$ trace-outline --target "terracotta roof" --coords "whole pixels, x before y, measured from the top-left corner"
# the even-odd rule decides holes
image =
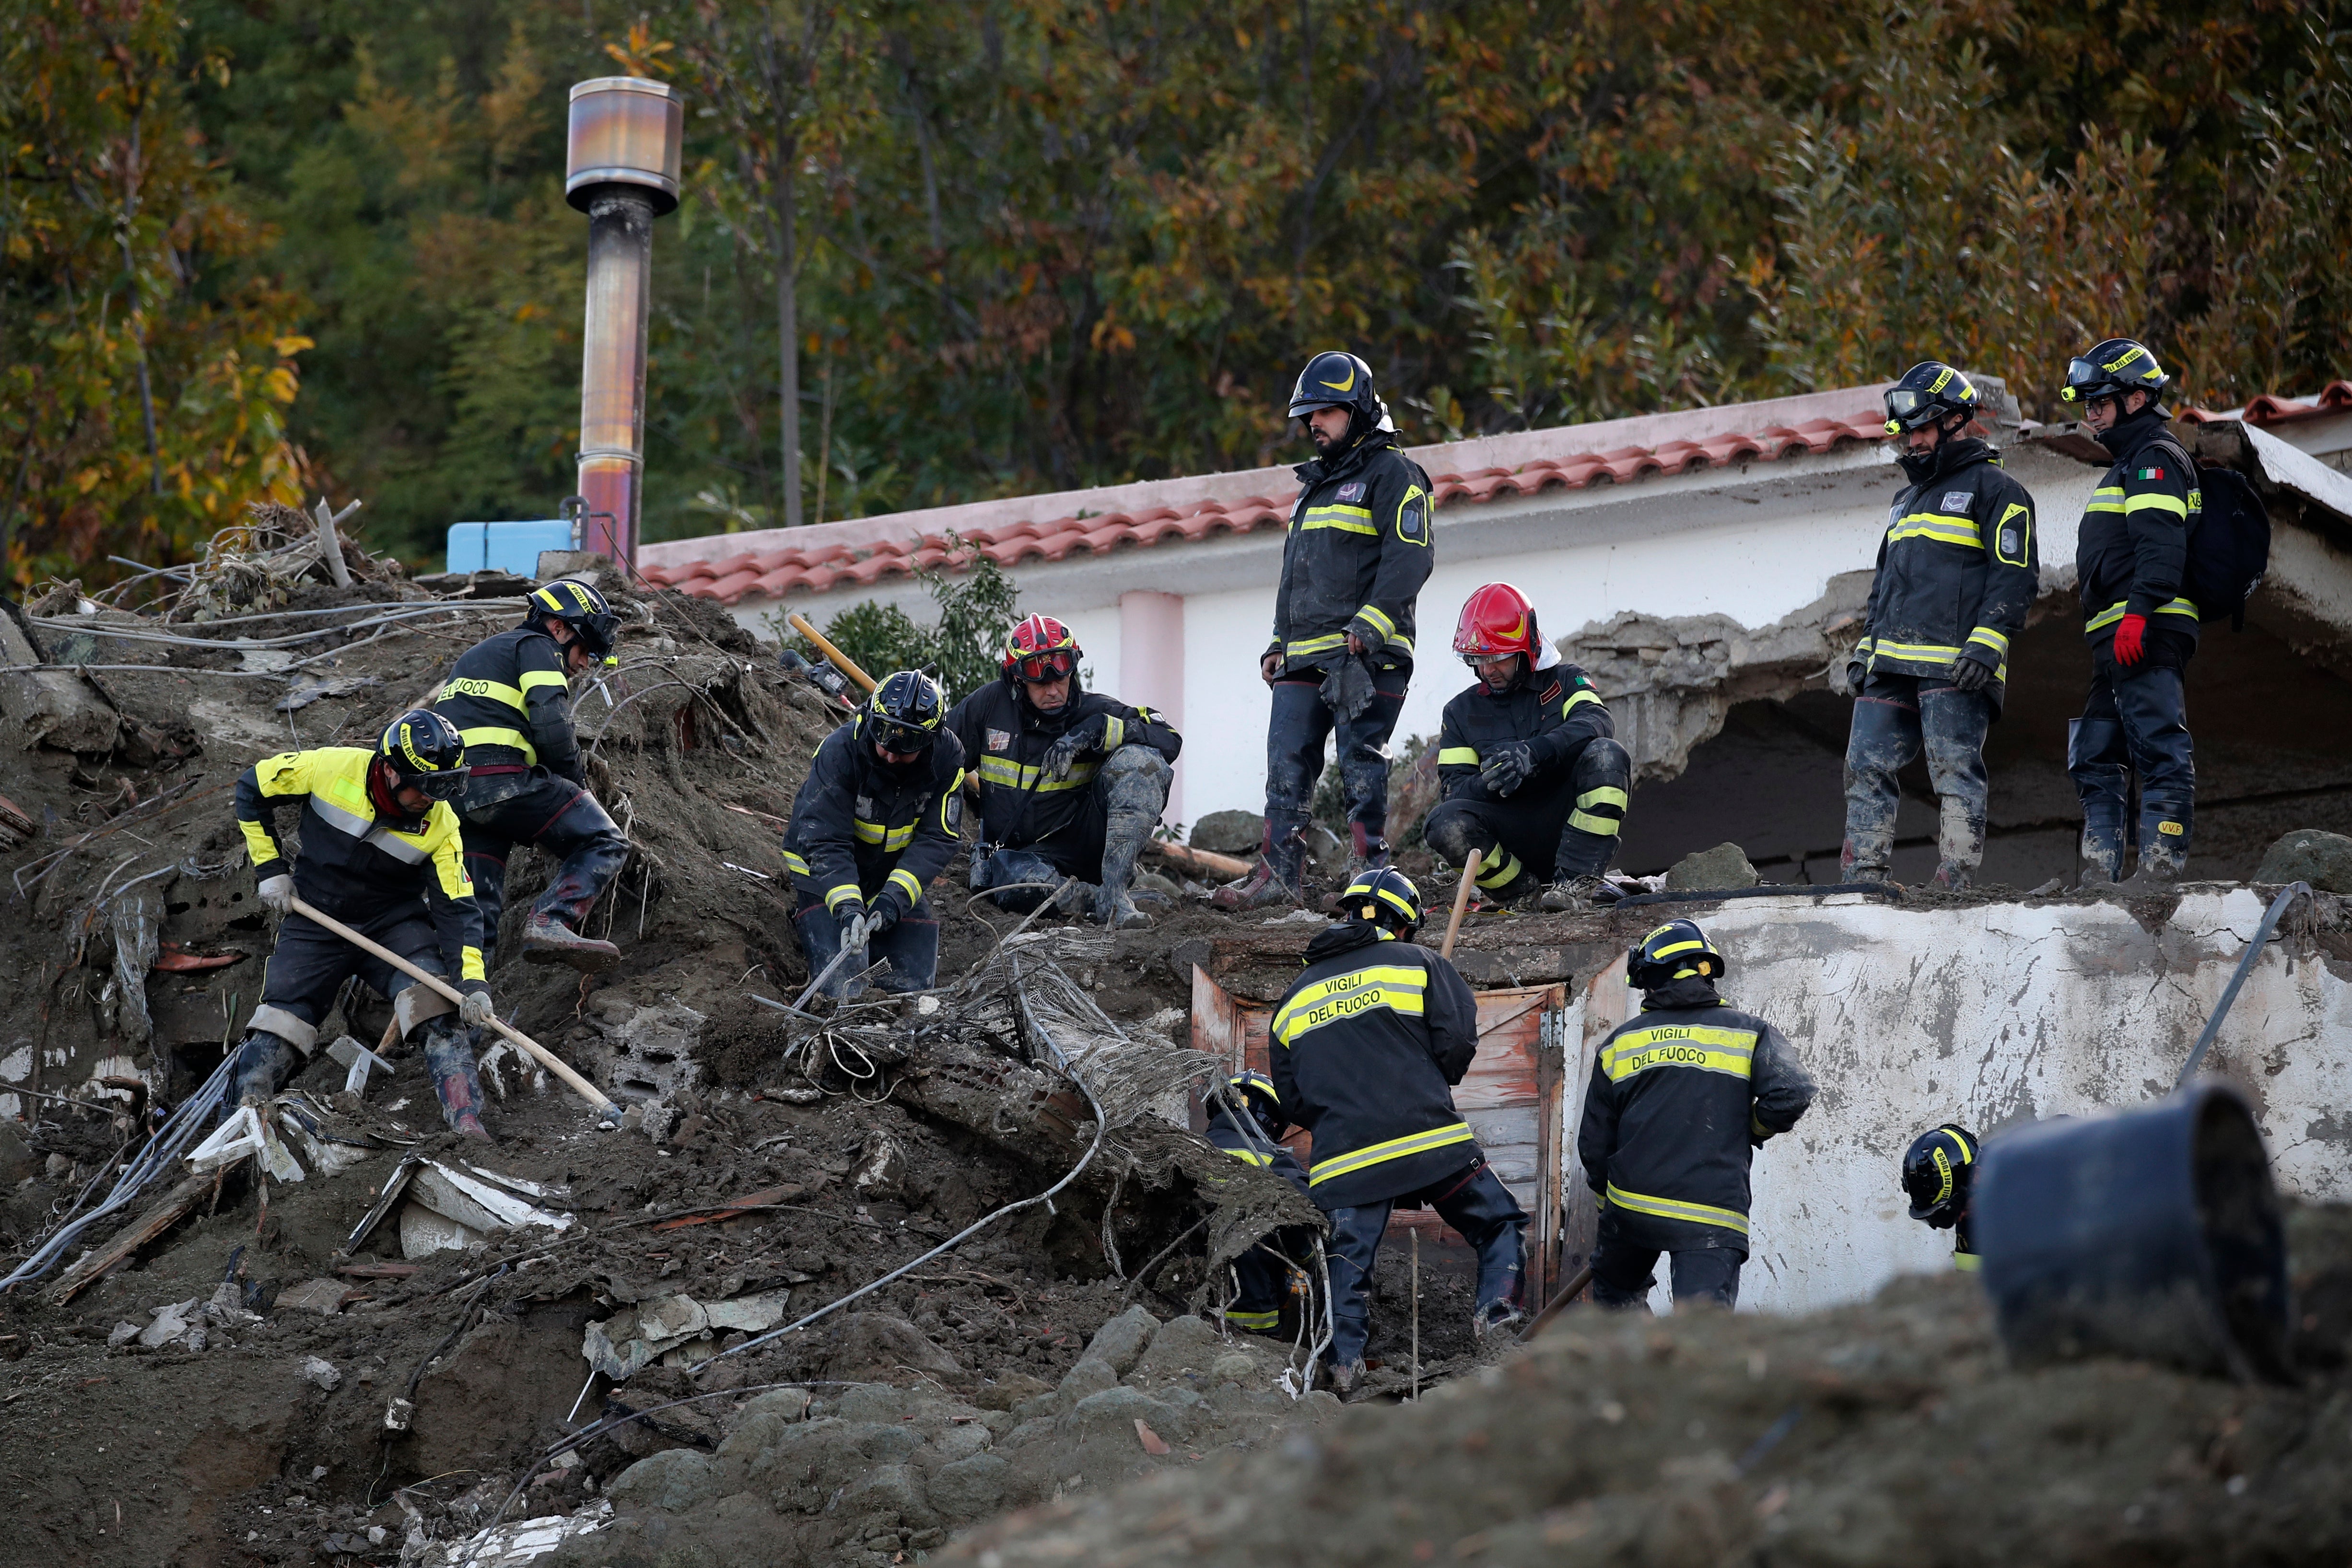
[[[2315,395],[2301,397],[2273,394],[2258,395],[2242,408],[2219,411],[2193,408],[2184,410],[2179,417],[2195,423],[2219,419],[2235,419],[2261,427],[2352,411],[2352,381],[2333,381]]]
[[[1438,474],[1432,480],[1438,507],[1639,480],[1652,474],[1686,472],[1754,460],[1773,461],[1794,453],[1824,453],[1844,445],[1885,439],[1881,417],[1865,407],[1846,418],[1818,418],[1757,430],[1546,458],[1519,466]],[[1059,562],[1075,552],[1102,553],[1126,547],[1155,547],[1286,525],[1296,489],[1274,495],[973,529],[960,534],[961,544],[1008,568],[1031,560]],[[752,595],[773,597],[825,592],[846,584],[863,586],[920,568],[961,568],[971,557],[949,551],[943,535],[929,532],[919,539],[857,545],[837,542],[642,568],[646,580],[730,605]]]

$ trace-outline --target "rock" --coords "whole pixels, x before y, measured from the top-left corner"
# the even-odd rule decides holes
[[[1187,1438],[1200,1424],[1193,1413],[1172,1403],[1160,1400],[1138,1389],[1121,1386],[1087,1396],[1073,1406],[1066,1421],[1066,1430],[1081,1437],[1107,1431],[1121,1433],[1131,1443],[1135,1421],[1142,1420],[1164,1439]]]
[[[1119,1385],[1119,1374],[1106,1362],[1087,1356],[1076,1363],[1064,1377],[1056,1392],[1056,1399],[1061,1406],[1066,1407],[1087,1396]]]
[[[709,1500],[718,1490],[718,1478],[712,1458],[690,1448],[673,1448],[658,1452],[630,1466],[608,1485],[605,1494],[616,1508],[683,1512]]]
[[[1209,1375],[1218,1382],[1249,1383],[1256,1374],[1256,1364],[1251,1357],[1240,1352],[1229,1352],[1220,1354],[1210,1363]]]
[[[2300,880],[2306,882],[2315,890],[2352,895],[2352,837],[2315,829],[2297,829],[2285,834],[2268,849],[2252,879],[2259,883],[2280,884]]]
[[[854,1163],[849,1180],[862,1198],[889,1200],[900,1196],[907,1167],[905,1156],[898,1142],[886,1132],[877,1129],[867,1136]]]
[[[34,1158],[16,1123],[11,1118],[0,1117],[0,1187],[11,1188],[34,1175],[36,1169]]]
[[[849,1314],[838,1333],[828,1366],[829,1375],[845,1382],[862,1383],[902,1378],[909,1372],[957,1378],[965,1376],[962,1369],[948,1353],[904,1319],[882,1313]]]
[[[331,1318],[338,1314],[348,1288],[341,1281],[323,1279],[315,1279],[281,1289],[275,1300],[275,1309],[310,1312]]]
[[[1223,1347],[1218,1330],[1201,1318],[1188,1316],[1172,1319],[1160,1327],[1149,1348],[1127,1374],[1131,1378],[1162,1380],[1207,1368]]]
[[[1749,888],[1759,885],[1760,878],[1742,850],[1736,843],[1726,842],[1707,850],[1693,853],[1675,864],[1666,874],[1664,889],[1670,891],[1689,891]]]
[[[908,1465],[894,1463],[876,1466],[842,1490],[833,1510],[847,1520],[879,1519],[920,1528],[932,1523],[935,1518],[919,1474]]]
[[[988,1428],[975,1422],[961,1421],[951,1423],[918,1451],[915,1461],[919,1468],[929,1474],[978,1454],[989,1447],[992,1440]]]
[[[314,1355],[307,1358],[301,1365],[302,1379],[329,1393],[339,1387],[343,1376],[331,1363]]]
[[[811,1402],[810,1393],[803,1388],[789,1387],[774,1390],[756,1396],[745,1405],[741,1415],[747,1419],[755,1416],[774,1415],[787,1422],[798,1421],[806,1415]]]
[[[1108,1363],[1116,1374],[1122,1376],[1132,1368],[1160,1329],[1160,1321],[1140,1305],[1133,1307],[1108,1321],[1097,1331],[1083,1353],[1082,1360],[1095,1360]]]
[[[845,1391],[838,1403],[836,1413],[843,1420],[867,1423],[895,1423],[908,1414],[908,1401],[905,1391],[885,1385],[862,1385]]]
[[[1210,813],[1199,819],[1192,828],[1188,841],[1192,847],[1223,854],[1244,855],[1257,852],[1263,845],[1266,819],[1259,814],[1235,809]]]
[[[1182,885],[1171,879],[1154,871],[1143,871],[1136,874],[1130,883],[1130,892],[1157,892],[1171,899],[1181,898],[1183,894]]]
[[[118,1348],[138,1338],[142,1331],[142,1325],[128,1321],[120,1321],[109,1335],[108,1344],[110,1349]]]
[[[167,1306],[158,1310],[154,1318],[138,1335],[138,1342],[152,1350],[186,1336],[199,1311],[199,1304],[194,1298],[186,1301]]]
[[[972,1519],[994,1512],[1004,1494],[1013,1468],[1003,1458],[983,1452],[942,1467],[932,1474],[927,1489],[929,1501],[938,1511],[954,1519]]]
[[[1051,1392],[1053,1386],[1029,1374],[1017,1372],[1006,1372],[999,1374],[993,1382],[984,1384],[972,1397],[975,1404],[983,1410],[1011,1411],[1023,1402]]]

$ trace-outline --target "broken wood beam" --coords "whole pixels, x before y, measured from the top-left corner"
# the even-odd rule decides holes
[[[1149,844],[1148,848],[1181,866],[1226,879],[1247,876],[1252,868],[1252,863],[1245,859],[1172,843],[1154,840]]]
[[[209,1170],[190,1175],[131,1225],[101,1247],[91,1252],[68,1268],[53,1287],[49,1297],[54,1305],[65,1306],[74,1296],[186,1217],[228,1169],[250,1156],[239,1156],[238,1161],[215,1172]]]

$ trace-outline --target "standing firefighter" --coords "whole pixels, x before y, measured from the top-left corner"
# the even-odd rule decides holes
[[[1343,1394],[1356,1384],[1370,1331],[1369,1288],[1382,1236],[1395,1205],[1431,1206],[1475,1249],[1480,1263],[1472,1328],[1478,1335],[1519,1320],[1524,1213],[1488,1165],[1450,1093],[1468,1071],[1478,1044],[1474,994],[1449,961],[1410,941],[1423,915],[1414,884],[1391,868],[1358,876],[1342,895],[1342,919],[1309,942],[1304,970],[1276,1005],[1268,1027],[1272,1076],[1281,1107],[1313,1136],[1308,1194],[1331,1221],[1329,1268],[1335,1339],[1328,1353],[1334,1385]]]
[[[1879,550],[1865,631],[1845,671],[1855,699],[1845,765],[1847,826],[1841,859],[1843,880],[1884,883],[1890,878],[1901,771],[1923,752],[1940,807],[1937,886],[1958,890],[1971,881],[1984,852],[1989,792],[1982,747],[2005,690],[2008,651],[2038,590],[2033,499],[2002,467],[1993,447],[1964,433],[1982,409],[1979,392],[1959,370],[1932,360],[1915,366],[1885,395],[1887,431],[1903,443],[1899,459],[1908,483],[1897,493]]]
[[[1935,1229],[1954,1230],[1954,1265],[1962,1271],[1976,1271],[1982,1266],[1971,1236],[1972,1180],[1981,1145],[1965,1128],[1948,1122],[1917,1137],[1907,1149],[1901,1166],[1901,1182],[1909,1202],[1909,1215]]]
[[[2194,463],[2165,426],[2168,413],[2157,403],[2168,382],[2149,349],[2131,340],[2106,340],[2069,363],[2063,399],[2082,405],[2084,421],[2115,459],[2097,487],[2079,525],[2076,568],[2094,670],[2084,712],[2069,731],[2068,765],[2085,815],[2081,849],[2084,885],[2113,882],[2124,875],[2130,782],[2137,773],[2140,795],[2137,877],[2142,884],[2169,884],[2182,875],[2189,844],[2196,786],[2191,742],[2185,716],[2184,668],[2199,644],[2200,607],[2185,595],[2189,537],[2199,521],[2201,502]]]
[[[464,828],[466,859],[482,912],[484,951],[496,948],[509,858],[517,844],[535,844],[560,863],[533,908],[522,933],[522,952],[531,962],[562,962],[592,973],[610,967],[620,956],[612,943],[581,935],[578,929],[627,858],[629,843],[587,788],[569,699],[568,678],[610,658],[618,620],[594,586],[565,578],[531,593],[522,625],[477,644],[457,660],[434,705],[456,728],[467,749],[468,785],[456,803]]]
[[[1816,1088],[1784,1036],[1760,1018],[1735,1010],[1717,995],[1715,984],[1728,969],[1724,958],[1692,921],[1678,919],[1654,930],[1627,955],[1628,984],[1643,991],[1643,1011],[1607,1037],[1596,1055],[1577,1144],[1590,1186],[1601,1199],[1598,1239],[1592,1260],[1594,1300],[1608,1308],[1638,1306],[1654,1285],[1653,1271],[1659,1252],[1670,1254],[1674,1300],[1708,1299],[1733,1307],[1749,1244],[1751,1149],[1794,1126],[1813,1099]]]
[[[1512,584],[1496,583],[1475,589],[1462,608],[1453,647],[1480,679],[1448,702],[1442,720],[1438,770],[1444,798],[1427,816],[1424,834],[1431,846],[1459,866],[1475,848],[1483,857],[1477,882],[1486,898],[1499,904],[1537,898],[1547,910],[1581,910],[1617,900],[1601,875],[1616,849],[1631,783],[1631,758],[1614,739],[1612,716],[1582,669],[1564,662],[1539,633],[1532,603]]]
[[[1273,1081],[1263,1073],[1245,1071],[1227,1079],[1224,1092],[1213,1100],[1205,1134],[1210,1142],[1240,1162],[1266,1170],[1288,1182],[1304,1195],[1309,1194],[1307,1173],[1292,1152],[1277,1142],[1288,1127]],[[1260,1241],[1234,1263],[1235,1297],[1222,1315],[1231,1327],[1263,1334],[1276,1334],[1295,1264],[1311,1256],[1314,1233],[1304,1227],[1287,1227]]]
[[[1357,868],[1385,866],[1389,742],[1412,672],[1415,600],[1433,566],[1429,476],[1399,450],[1385,405],[1375,394],[1370,366],[1351,354],[1328,351],[1313,357],[1297,381],[1288,413],[1306,421],[1319,456],[1296,470],[1302,484],[1286,537],[1271,642],[1261,657],[1261,676],[1271,688],[1264,858],[1249,878],[1217,891],[1219,907],[1245,909],[1303,897],[1304,836],[1327,741],[1335,734]]]
[[[965,697],[950,713],[946,724],[961,744],[981,827],[972,850],[971,887],[1017,889],[994,895],[999,906],[1028,912],[1062,879],[1075,879],[1065,907],[1083,907],[1096,922],[1118,928],[1146,923],[1128,895],[1136,862],[1166,805],[1181,738],[1157,714],[1082,689],[1076,667],[1083,652],[1067,626],[1050,616],[1033,614],[1013,629],[1001,661],[1003,678]]]
[[[264,1102],[284,1086],[317,1049],[319,1031],[346,981],[355,974],[392,1002],[403,1040],[420,1043],[449,1128],[472,1136],[488,1136],[479,1118],[480,1089],[466,1026],[480,1026],[493,1016],[481,949],[479,912],[461,858],[459,824],[449,804],[467,784],[463,745],[449,722],[427,710],[406,712],[383,733],[375,748],[332,747],[267,757],[237,777],[234,807],[266,907],[283,918],[260,997],[238,1049],[230,1092],[244,1105]],[[428,972],[452,978],[466,998],[462,1008],[291,909],[296,897]],[[289,868],[277,838],[277,814],[299,799],[300,851]]]
[[[882,680],[855,717],[824,739],[795,798],[782,855],[799,898],[795,926],[813,976],[821,972],[846,947],[853,955],[824,988],[830,997],[848,997],[850,980],[873,959],[887,960],[881,988],[902,993],[929,989],[936,978],[940,931],[925,888],[949,863],[956,844],[963,753],[956,736],[943,730],[944,700],[938,683],[919,671],[902,670]]]

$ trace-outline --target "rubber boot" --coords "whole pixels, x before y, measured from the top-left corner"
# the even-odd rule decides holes
[[[604,973],[617,964],[621,956],[614,943],[583,937],[543,912],[535,909],[527,924],[521,940],[525,960],[537,963],[563,963],[590,975]]]
[[[239,1106],[267,1104],[296,1074],[307,1060],[297,1047],[273,1032],[256,1029],[247,1034],[238,1047],[228,1094],[229,1104]]]
[[[1540,909],[1551,912],[1583,912],[1613,906],[1622,897],[1613,886],[1599,876],[1579,876],[1558,880],[1544,889],[1538,900]]]
[[[2184,876],[2189,850],[2191,803],[2142,799],[2140,850],[2136,874],[2117,885],[2120,890],[2136,892],[2162,891],[2174,887]]]
[[[475,1057],[467,1043],[467,1030],[436,1018],[425,1025],[422,1043],[424,1058],[444,1112],[445,1122],[455,1132],[488,1141],[489,1135],[480,1118],[482,1093]]]
[[[1158,752],[1143,746],[1125,746],[1113,752],[1101,772],[1108,804],[1100,880],[1096,887],[1089,914],[1094,922],[1117,930],[1148,926],[1150,921],[1137,910],[1129,895],[1137,859],[1163,812],[1173,772]]]
[[[1477,1293],[1472,1323],[1475,1337],[1523,1321],[1525,1314],[1521,1306],[1524,1262],[1520,1226],[1514,1224],[1502,1226],[1479,1251]]]
[[[1391,847],[1384,836],[1372,833],[1362,823],[1351,822],[1349,827],[1352,847],[1347,879],[1351,882],[1365,872],[1388,868],[1391,863]]]
[[[1213,906],[1228,910],[1249,910],[1284,902],[1304,903],[1301,873],[1304,853],[1304,840],[1295,830],[1286,835],[1282,842],[1276,844],[1270,822],[1263,840],[1260,862],[1247,877],[1219,888],[1212,896]]]

